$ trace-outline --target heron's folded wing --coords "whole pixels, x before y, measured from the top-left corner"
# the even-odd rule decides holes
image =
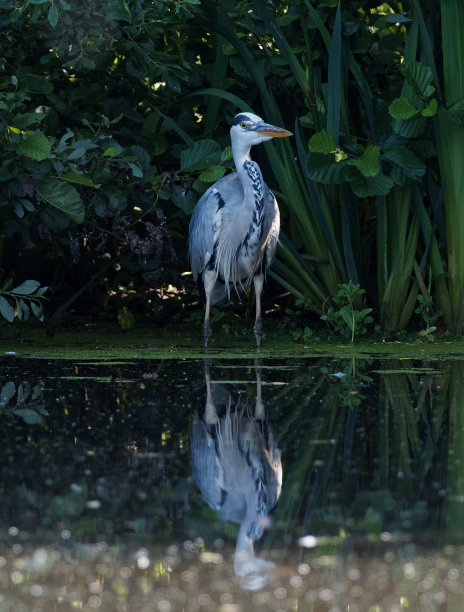
[[[243,191],[238,174],[232,173],[219,180],[205,192],[198,202],[191,217],[189,233],[189,255],[193,276],[195,280],[208,264],[213,256],[216,243],[219,237],[224,209],[237,206],[243,201]]]

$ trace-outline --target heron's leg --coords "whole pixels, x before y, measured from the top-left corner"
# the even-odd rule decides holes
[[[203,282],[205,291],[206,299],[205,313],[203,329],[204,347],[207,348],[208,346],[209,339],[212,335],[212,332],[210,324],[210,317],[211,295],[213,291],[216,280],[216,274],[214,270],[205,269],[203,273]]]
[[[212,395],[211,386],[211,375],[210,377],[211,362],[209,359],[205,359],[204,367],[206,387],[207,391],[207,395],[205,409],[205,422],[209,425],[214,424],[217,420],[217,414],[216,409]]]
[[[261,334],[262,330],[261,319],[261,296],[263,288],[264,280],[264,274],[258,274],[253,277],[256,300],[256,313],[255,324],[254,328],[257,345],[258,347],[261,346]]]
[[[255,364],[256,370],[256,394],[255,415],[255,419],[263,421],[265,420],[265,412],[264,405],[262,397],[262,374],[261,365],[258,359]]]
[[[211,296],[207,294],[206,299],[205,316],[204,320],[203,329],[204,347],[207,348],[209,340],[212,334],[210,323],[210,304]]]

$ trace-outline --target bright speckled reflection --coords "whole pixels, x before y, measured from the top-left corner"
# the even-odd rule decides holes
[[[3,358],[0,406],[3,427],[0,496],[0,611],[46,612],[50,610],[161,611],[335,611],[461,610],[464,593],[464,476],[464,406],[463,363],[456,361],[443,362],[351,360],[310,360],[288,363],[281,369],[276,361],[135,361],[128,363],[45,362]],[[195,434],[203,446],[193,443]]]

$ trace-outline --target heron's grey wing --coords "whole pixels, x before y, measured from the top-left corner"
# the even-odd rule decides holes
[[[213,438],[208,432],[207,426],[201,417],[196,413],[195,414],[192,427],[191,448],[193,475],[194,480],[202,493],[203,497],[210,507],[219,510],[224,500],[224,492],[221,486],[223,479],[222,470],[217,455]]]
[[[216,244],[220,235],[224,208],[239,206],[243,199],[243,189],[237,173],[232,173],[219,180],[205,192],[196,205],[191,218],[189,232],[189,254],[194,281],[210,262],[214,254]]]

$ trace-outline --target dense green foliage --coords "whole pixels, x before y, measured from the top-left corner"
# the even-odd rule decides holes
[[[358,284],[367,291],[359,294],[355,310],[362,313],[365,301],[384,330],[403,330],[418,311],[418,295],[427,302],[429,318],[441,311],[440,325],[459,333],[464,323],[461,300],[464,288],[460,173],[464,100],[462,59],[460,36],[464,10],[459,0],[391,2],[374,7],[366,0],[348,2],[303,0],[269,3],[262,0],[251,2],[180,0],[93,0],[82,6],[62,0],[4,1],[0,15],[0,137],[3,155],[0,173],[0,287],[4,317],[10,289],[30,278],[49,288],[47,310],[57,322],[71,306],[85,312],[119,312],[125,327],[131,324],[130,311],[157,313],[163,321],[197,299],[186,270],[185,248],[189,216],[200,194],[232,166],[228,136],[229,119],[240,110],[252,109],[267,120],[295,132],[295,138],[254,151],[281,205],[283,233],[272,277],[319,317],[338,310],[334,298],[340,284]],[[276,283],[269,295],[282,292]]]

